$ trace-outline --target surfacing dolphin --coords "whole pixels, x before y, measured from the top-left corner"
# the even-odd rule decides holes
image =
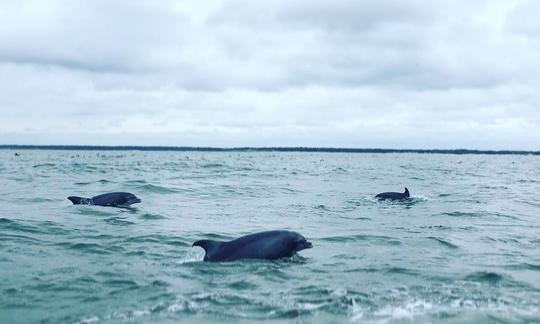
[[[274,230],[247,235],[230,241],[201,240],[194,242],[192,246],[199,246],[205,250],[204,261],[218,262],[229,261],[234,261],[242,259],[262,259],[273,260],[288,257],[292,257],[296,252],[313,247],[312,243],[308,241],[301,235],[295,232],[282,230]]]
[[[94,205],[112,207],[120,207],[125,208],[135,203],[140,203],[141,199],[130,193],[126,192],[113,192],[99,195],[91,198],[85,198],[74,196],[67,197],[75,205]]]
[[[410,194],[409,191],[405,186],[405,190],[403,193],[395,192],[385,192],[377,194],[375,197],[381,200],[387,199],[392,200],[402,200],[410,198]]]

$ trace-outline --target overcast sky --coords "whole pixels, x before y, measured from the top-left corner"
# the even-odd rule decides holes
[[[179,146],[312,146],[418,148],[540,149],[540,1],[498,0],[490,1],[341,0],[225,1],[104,1],[22,1],[0,0],[0,144],[172,145]]]

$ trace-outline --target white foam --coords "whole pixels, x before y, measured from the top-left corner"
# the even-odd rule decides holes
[[[317,304],[311,303],[298,303],[297,306],[297,308],[301,310],[310,311],[318,309],[326,305],[326,303]]]
[[[410,198],[417,201],[435,201],[436,199],[428,197],[429,196],[419,195],[413,195],[415,196],[411,196]]]
[[[146,315],[150,315],[151,313],[151,311],[149,310],[135,310],[131,312],[134,317],[141,317]]]
[[[422,300],[416,300],[412,302],[399,307],[388,306],[382,309],[375,312],[374,314],[377,316],[387,316],[399,319],[408,318],[410,319],[416,315],[423,314],[428,311],[433,309],[433,304],[429,302]]]
[[[187,311],[191,310],[191,311],[195,310],[200,307],[199,306],[195,301],[189,300],[183,297],[179,296],[178,296],[176,301],[172,304],[168,306],[167,310],[169,313],[173,313]],[[206,294],[202,295],[201,293],[203,299],[206,296],[210,296],[210,294]]]
[[[332,296],[341,297],[343,297],[347,295],[347,290],[343,288],[335,288],[331,293]]]
[[[363,317],[364,316],[364,312],[362,308],[358,305],[356,303],[354,299],[355,298],[352,299],[351,314],[350,321],[352,322],[356,322],[360,321]]]
[[[203,261],[204,257],[204,251],[198,251],[196,249],[192,249],[181,259],[175,262],[178,264],[182,264]]]
[[[75,322],[77,324],[85,324],[94,323],[99,321],[99,318],[96,316],[92,316],[94,317],[84,318],[79,321]]]

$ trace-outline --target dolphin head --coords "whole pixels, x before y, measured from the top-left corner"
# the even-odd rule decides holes
[[[133,204],[142,202],[141,201],[141,199],[130,193],[118,193],[124,195],[120,197],[117,203],[118,208],[119,207],[128,207]]]
[[[126,204],[130,205],[136,203],[141,203],[141,199],[140,199],[134,195],[130,193],[129,193],[126,198],[127,198],[127,202]]]
[[[309,241],[306,240],[305,237],[295,232],[292,232],[291,239],[292,249],[296,252],[306,249],[309,249],[313,247],[313,244]]]

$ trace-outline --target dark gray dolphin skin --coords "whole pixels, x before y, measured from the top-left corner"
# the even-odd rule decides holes
[[[113,207],[121,207],[125,208],[135,203],[139,203],[142,201],[134,195],[130,193],[126,192],[113,192],[99,195],[91,198],[85,198],[74,196],[67,197],[75,206],[80,204],[85,205],[93,205]]]
[[[247,235],[227,242],[211,240],[201,240],[194,242],[192,246],[199,246],[205,250],[204,261],[217,262],[230,261],[234,261],[242,259],[262,259],[273,260],[287,257],[291,257],[297,252],[306,249],[312,248],[312,243],[308,241],[301,235],[295,232],[282,230],[274,230]]]
[[[401,200],[410,198],[410,194],[408,189],[405,186],[405,190],[403,193],[395,192],[385,192],[377,194],[375,197],[382,200],[386,199],[391,200]]]

